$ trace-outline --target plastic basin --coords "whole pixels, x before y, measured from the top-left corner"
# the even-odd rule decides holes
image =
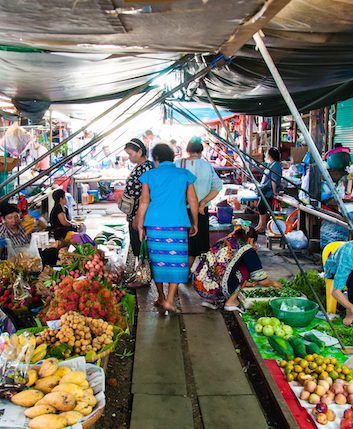
[[[298,298],[275,298],[270,301],[270,305],[272,309],[274,316],[283,322],[293,327],[304,327],[310,324],[310,323],[315,317],[318,311],[318,304],[312,301],[304,299]],[[305,312],[291,311],[285,311],[280,309],[282,302],[284,302],[289,306],[297,306],[305,309]]]

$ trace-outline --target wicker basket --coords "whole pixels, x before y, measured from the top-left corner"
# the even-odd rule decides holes
[[[82,425],[83,429],[93,429],[96,422],[100,419],[104,412],[104,408],[93,412],[93,413],[89,419],[84,422],[82,422]]]

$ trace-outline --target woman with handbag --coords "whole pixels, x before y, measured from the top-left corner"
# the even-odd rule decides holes
[[[179,283],[188,283],[188,229],[190,236],[196,236],[198,229],[198,202],[194,186],[196,177],[186,169],[177,168],[173,162],[175,154],[168,144],[157,144],[152,151],[152,155],[156,168],[143,174],[140,178],[142,185],[142,192],[137,219],[137,226],[141,241],[146,235],[152,271],[152,276],[156,284],[158,292],[158,298],[155,305],[171,312],[178,312],[174,303],[174,299]],[[163,289],[163,283],[168,283],[168,293],[166,298]],[[190,222],[187,211],[187,202],[190,207],[192,221]]]
[[[151,161],[147,160],[146,156],[147,152],[145,145],[137,138],[132,138],[125,146],[125,151],[128,155],[131,163],[136,165],[126,181],[126,184],[124,192],[118,203],[119,209],[126,214],[129,225],[129,230],[130,242],[134,256],[139,258],[141,242],[139,238],[137,230],[133,228],[133,224],[139,205],[142,189],[142,185],[139,179],[142,174],[153,168],[153,165]]]

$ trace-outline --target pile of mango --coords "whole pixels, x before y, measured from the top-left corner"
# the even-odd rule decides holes
[[[67,426],[73,425],[92,412],[97,402],[93,391],[90,387],[86,377],[86,373],[81,371],[72,371],[69,367],[63,366],[59,367],[57,359],[51,358],[44,361],[40,367],[29,369],[27,375],[27,385],[28,389],[22,391],[12,396],[11,401],[15,404],[27,408],[24,414],[31,419],[28,425],[29,429],[63,429]]]

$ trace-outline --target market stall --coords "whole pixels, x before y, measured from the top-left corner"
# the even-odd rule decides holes
[[[129,328],[134,322],[135,298],[124,288],[124,254],[126,230],[124,224],[104,226],[96,238],[98,248],[89,244],[77,244],[60,250],[57,267],[46,267],[41,272],[40,259],[24,249],[14,257],[9,256],[8,260],[0,262],[1,278],[0,298],[2,333],[0,337],[0,354],[2,363],[1,390],[1,403],[5,411],[0,417],[0,426],[8,428],[61,428],[79,423],[82,428],[91,428],[103,413],[105,404],[105,377],[109,356],[113,352],[122,336],[129,335]]]
[[[244,310],[243,314],[237,313],[235,317],[240,331],[264,377],[271,386],[278,403],[284,400],[280,413],[285,421],[284,427],[293,427],[306,428],[311,427],[348,428],[352,419],[352,399],[351,394],[353,382],[352,349],[353,339],[350,327],[344,326],[340,317],[335,318],[331,327],[323,318],[323,314],[319,312],[313,293],[306,285],[302,275],[298,274],[292,281],[282,281],[283,289],[257,288],[243,289],[239,297]],[[321,300],[325,303],[325,286],[324,281],[317,272],[307,272],[310,281]],[[341,344],[334,336],[339,333]]]

